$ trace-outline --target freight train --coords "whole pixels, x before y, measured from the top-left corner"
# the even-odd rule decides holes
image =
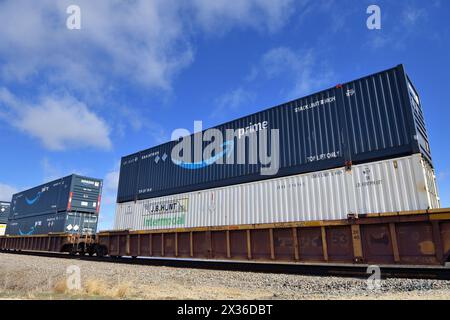
[[[309,262],[325,262],[407,264],[442,264],[450,259],[450,209],[441,209],[429,142],[419,95],[402,65],[393,68],[371,75],[202,131],[123,157],[121,162],[114,230],[94,233],[100,202],[101,180],[86,178],[90,185],[83,185],[85,194],[72,191],[84,179],[75,176],[50,183],[48,187],[65,188],[59,199],[49,202],[51,211],[38,213],[31,208],[31,216],[62,215],[62,222],[54,229],[45,228],[24,216],[24,206],[19,206],[30,193],[31,201],[43,195],[44,186],[13,196],[11,213],[5,237],[0,237],[0,249],[58,251],[95,255],[168,257],[223,260]],[[17,228],[16,223],[26,229]]]

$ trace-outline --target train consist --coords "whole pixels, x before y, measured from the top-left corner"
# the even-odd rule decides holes
[[[121,163],[114,230],[95,233],[96,221],[100,203],[101,180],[73,176],[71,182],[62,179],[48,185],[61,189],[61,197],[47,203],[52,212],[28,208],[22,203],[44,197],[43,186],[13,196],[12,205],[5,237],[0,237],[0,249],[50,251],[117,256],[136,256],[257,261],[373,263],[419,265],[439,265],[448,261],[450,253],[450,209],[441,209],[428,137],[419,96],[403,67],[399,66],[208,129],[122,158]],[[48,223],[55,221],[56,229],[44,228],[36,222],[36,216],[44,218],[46,214],[63,217],[61,221],[44,219]],[[83,193],[74,192],[82,179],[95,183],[81,186]]]

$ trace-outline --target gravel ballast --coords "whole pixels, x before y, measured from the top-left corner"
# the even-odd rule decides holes
[[[450,299],[450,281],[399,279],[382,280],[380,289],[370,290],[365,279],[276,274],[212,270],[136,265],[58,258],[41,257],[37,256],[0,253],[0,298],[119,298],[142,299]],[[69,266],[76,266],[75,270],[79,267],[81,278],[81,290],[69,290],[66,285]],[[69,278],[72,273],[69,268]]]

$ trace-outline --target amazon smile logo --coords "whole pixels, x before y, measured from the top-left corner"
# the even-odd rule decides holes
[[[203,126],[201,121],[194,121],[194,135],[191,135],[188,129],[177,129],[172,134],[172,140],[179,141],[172,149],[171,155],[171,159],[174,164],[186,170],[197,170],[205,168],[214,164],[218,165],[235,164],[243,164],[260,165],[260,175],[276,175],[279,169],[279,129],[269,129],[269,121],[264,121],[257,123],[250,123],[242,128],[225,130],[225,140],[223,131],[214,128],[203,131]]]
[[[224,156],[229,157],[231,156],[234,148],[234,141],[226,141],[221,145],[222,151],[207,159],[201,161],[195,162],[186,162],[182,161],[172,158],[172,162],[177,165],[185,169],[192,170],[201,169],[211,165],[215,163],[224,157]]]
[[[30,199],[27,197],[25,197],[26,202],[28,205],[32,205],[34,204],[40,199],[42,192],[38,192],[36,196],[34,198]]]

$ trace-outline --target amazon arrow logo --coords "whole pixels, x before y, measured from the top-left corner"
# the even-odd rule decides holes
[[[209,158],[199,162],[193,162],[189,163],[175,159],[172,158],[172,162],[177,165],[185,169],[192,170],[194,170],[204,168],[210,165],[211,165],[220,159],[225,156],[228,157],[231,155],[234,148],[234,141],[225,141],[221,146],[223,149],[223,151]]]
[[[31,199],[31,200],[26,197],[25,198],[26,202],[28,205],[32,205],[38,201],[39,200],[42,193],[40,192],[39,191],[35,198]]]
[[[194,134],[191,135],[189,131],[185,129],[177,129],[172,134],[172,141],[178,141],[173,147],[171,153],[172,162],[183,169],[192,170],[202,169],[213,164],[221,164],[260,165],[260,175],[274,175],[278,172],[280,160],[279,139],[279,129],[269,129],[269,121],[262,121],[256,124],[252,123],[242,128],[234,129],[221,129],[213,128],[203,131],[201,120],[194,122]]]
[[[19,230],[19,234],[22,236],[28,236],[33,234],[35,230],[35,227],[31,227],[31,230],[28,232],[24,232],[20,230],[20,227]]]

